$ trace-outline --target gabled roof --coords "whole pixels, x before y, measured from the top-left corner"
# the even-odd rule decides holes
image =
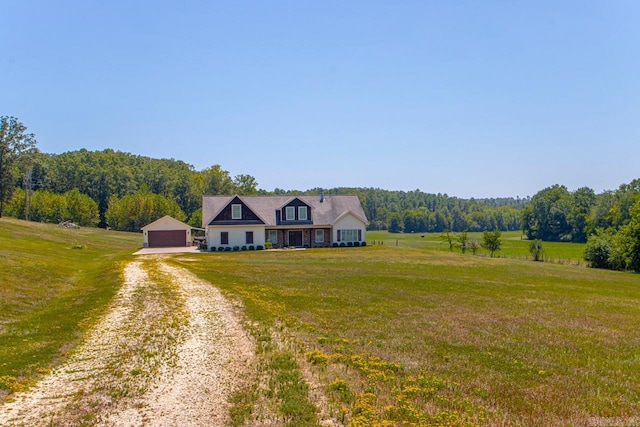
[[[276,211],[282,208],[297,199],[311,207],[311,216],[314,225],[332,225],[346,213],[350,213],[364,223],[369,224],[361,204],[357,196],[331,195],[325,195],[322,203],[319,196],[289,196],[237,196],[244,203],[269,226],[276,226]],[[236,196],[203,196],[203,226],[209,224]]]
[[[267,224],[267,223],[260,213],[254,209],[251,205],[244,200],[243,196],[233,195],[235,196],[209,196],[219,198],[219,200],[215,200],[214,202],[208,205],[213,209],[213,213],[208,221],[205,221],[205,209],[207,196],[203,197],[203,212],[202,218],[204,227],[209,224],[230,204],[235,200],[238,199],[248,207],[263,223]]]
[[[189,225],[178,220],[170,216],[166,215],[153,222],[142,227],[141,230],[146,230],[155,228],[162,224],[166,226],[171,225],[177,230],[184,229],[189,229],[194,228]]]

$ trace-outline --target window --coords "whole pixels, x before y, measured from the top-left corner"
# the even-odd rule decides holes
[[[228,245],[229,243],[229,237],[228,232],[221,232],[220,235],[220,240],[222,245]]]
[[[246,244],[253,244],[254,242],[254,240],[253,231],[247,231],[246,234]]]
[[[278,242],[278,234],[277,230],[269,230],[268,238],[271,243],[273,244],[277,244]]]
[[[306,220],[308,219],[307,214],[307,207],[305,206],[299,206],[298,209],[298,219],[301,221]]]
[[[348,229],[346,230],[338,230],[338,239],[339,241],[350,242],[359,241],[361,235],[360,230],[354,229]]]
[[[295,220],[295,207],[293,206],[287,206],[286,209],[286,217],[285,219],[289,221]]]
[[[242,205],[240,204],[232,204],[232,218],[233,220],[237,220],[242,219]]]
[[[315,232],[315,242],[318,243],[324,243],[324,230],[322,229],[316,229]]]

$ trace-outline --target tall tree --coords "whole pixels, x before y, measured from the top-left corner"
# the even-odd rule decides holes
[[[27,155],[35,151],[36,142],[35,135],[26,133],[27,127],[14,117],[2,116],[0,119],[0,217],[2,217],[3,203],[12,197],[15,186],[18,162]]]
[[[630,218],[628,223],[621,227],[618,233],[618,243],[623,254],[626,263],[626,267],[637,272],[640,272],[640,199],[629,209],[629,214]]]
[[[573,193],[569,192],[565,186],[555,185],[538,192],[524,209],[522,215],[522,221],[523,231],[529,239],[541,239],[545,241],[567,241],[582,242],[586,240],[587,218],[596,200],[593,190],[585,187],[580,189]]]
[[[254,195],[258,193],[257,186],[258,188],[258,183],[254,177],[250,175],[244,174],[239,174],[241,175],[236,175],[233,181],[235,187],[238,194],[245,195]]]
[[[233,194],[235,187],[228,171],[224,170],[220,165],[217,164],[202,171],[204,187],[204,194],[209,195],[229,195]]]
[[[134,194],[126,195],[121,198],[116,196],[112,196],[109,201],[109,207],[105,215],[108,224],[111,228],[116,230],[138,232],[144,226],[166,215],[168,215],[180,221],[185,220],[186,216],[174,200],[142,189]]]

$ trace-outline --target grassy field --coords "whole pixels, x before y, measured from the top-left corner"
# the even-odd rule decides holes
[[[132,253],[141,243],[140,235],[88,228],[68,229],[56,225],[27,222],[8,218],[0,218],[0,395],[22,389],[40,373],[45,372],[74,345],[91,322],[105,307],[119,287],[121,279],[121,261]]]
[[[445,251],[449,251],[449,245],[442,240],[443,233],[390,233],[386,231],[368,231],[367,238],[369,244],[396,246]],[[543,257],[546,261],[580,265],[584,265],[583,255],[586,244],[555,242],[543,242],[544,253]],[[494,256],[521,259],[531,259],[529,248],[530,241],[518,231],[502,232],[502,248]],[[482,242],[482,232],[468,234],[469,238]],[[488,255],[488,251],[481,249],[478,254]],[[451,233],[452,237],[458,233]],[[454,250],[459,252],[459,248]]]
[[[235,396],[234,419],[240,425],[265,399],[257,394],[257,382],[268,384],[268,393],[290,425],[316,425],[315,410],[306,396],[318,388],[326,394],[325,411],[352,426],[397,425],[525,425],[530,426],[600,425],[640,414],[640,334],[640,275],[591,269],[572,264],[581,256],[581,245],[543,244],[553,262],[537,263],[526,260],[529,243],[505,232],[503,257],[493,258],[449,252],[437,235],[396,235],[369,233],[369,240],[385,240],[385,244],[355,248],[174,255],[171,261],[191,270],[220,288],[227,297],[241,301],[260,350],[263,375],[245,395]],[[19,390],[63,358],[102,311],[119,288],[123,263],[140,244],[140,235],[84,228],[77,230],[0,218],[0,395]],[[395,240],[405,240],[396,248]]]
[[[392,425],[404,422],[416,425],[588,425],[597,417],[629,417],[640,412],[640,337],[637,333],[640,316],[640,281],[637,275],[550,263],[483,257],[384,245],[320,250],[211,254],[174,258],[177,262],[220,287],[229,296],[243,301],[247,315],[258,327],[271,328],[287,338],[299,359],[311,365],[314,377],[329,395],[331,411],[356,425]]]

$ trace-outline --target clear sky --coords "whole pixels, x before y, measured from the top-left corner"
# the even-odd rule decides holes
[[[585,185],[600,193],[640,177],[640,0],[443,1],[243,0],[234,1],[186,0],[64,0],[0,0],[0,115],[17,116],[36,136],[41,152],[58,153],[85,148],[91,150],[115,149],[145,156],[183,160],[200,170],[217,163],[232,174],[251,174],[265,190],[347,186],[423,191],[467,198],[531,195],[555,183],[574,190]]]

